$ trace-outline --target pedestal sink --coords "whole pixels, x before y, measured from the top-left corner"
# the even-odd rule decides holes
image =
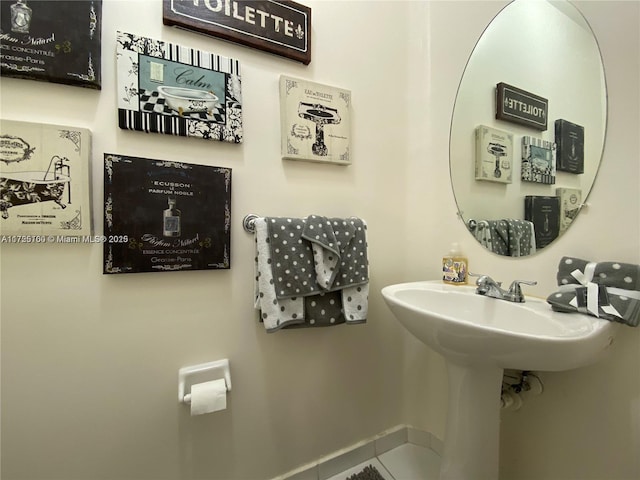
[[[456,286],[444,284],[439,281],[426,281],[391,285],[382,289],[382,295],[395,316],[406,329],[425,344],[446,358],[449,385],[448,411],[440,475],[440,480],[498,480],[500,405],[501,386],[504,369],[547,371],[559,371],[573,369],[596,362],[613,342],[617,325],[608,321],[585,315],[553,312],[545,300],[526,296],[526,303],[514,303],[478,295],[473,286]]]

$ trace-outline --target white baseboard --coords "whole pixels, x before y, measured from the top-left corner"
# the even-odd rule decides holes
[[[334,452],[315,461],[302,466],[277,477],[271,480],[324,480],[406,443],[412,443],[432,450],[441,455],[443,442],[431,433],[406,425],[398,425],[375,436]]]

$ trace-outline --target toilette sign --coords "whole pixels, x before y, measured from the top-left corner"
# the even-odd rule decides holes
[[[163,0],[163,24],[180,27],[217,37],[279,55],[307,64],[311,62],[311,9],[290,0],[167,0]]]
[[[496,87],[496,119],[507,121],[524,125],[543,131],[547,130],[547,126],[548,100],[544,98],[504,83],[498,83]]]

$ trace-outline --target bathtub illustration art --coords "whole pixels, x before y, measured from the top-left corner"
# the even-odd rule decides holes
[[[67,206],[64,202],[63,196],[66,188],[67,192],[67,203],[71,203],[70,168],[66,157],[53,156],[49,164],[49,168],[45,171],[0,172],[0,215],[4,220],[9,218],[9,208],[41,202],[53,201],[63,209]]]
[[[211,115],[215,106],[218,101],[218,97],[213,92],[179,87],[163,86],[158,86],[157,90],[161,97],[165,98],[166,104],[180,115],[192,113],[205,112]]]
[[[90,130],[73,126],[16,121],[0,119],[0,234],[5,235],[48,235],[69,237],[80,237],[93,234],[90,182],[90,170],[91,134]]]

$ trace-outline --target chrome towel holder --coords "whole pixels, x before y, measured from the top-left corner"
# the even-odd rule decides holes
[[[255,233],[255,220],[261,217],[255,214],[247,214],[244,218],[242,224],[245,231],[252,234]]]

